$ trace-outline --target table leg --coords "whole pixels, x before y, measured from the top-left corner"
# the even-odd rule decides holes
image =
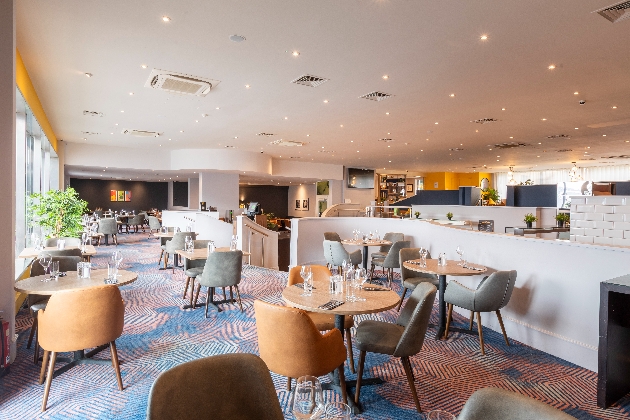
[[[444,294],[446,286],[446,275],[439,275],[439,319],[435,339],[440,340],[443,336],[445,331],[446,321],[446,304],[444,300]]]
[[[368,258],[368,246],[364,246],[363,249],[363,267],[366,271],[367,270]],[[343,330],[344,329],[340,330],[343,331]]]
[[[104,237],[105,235],[105,245],[108,246],[109,244],[108,239],[109,241],[109,234],[105,234]]]

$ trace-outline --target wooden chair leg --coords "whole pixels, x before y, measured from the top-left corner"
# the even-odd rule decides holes
[[[43,400],[41,410],[42,412],[46,411],[48,397],[53,376],[55,362],[56,362],[57,352],[51,352],[51,356],[49,365],[44,392]]]
[[[208,316],[208,306],[211,294],[211,293],[214,294],[214,288],[209,288],[211,287],[207,288],[207,293],[205,307],[205,318],[209,317]]]
[[[117,235],[115,234],[111,235],[113,236],[113,240],[116,246],[118,245],[117,239]]]
[[[292,383],[292,379],[291,377],[287,377],[287,382],[286,387],[289,392],[291,391]]]
[[[235,286],[235,287],[238,300],[239,308],[240,306],[240,311],[243,312],[243,309],[241,299],[240,293],[238,285]]]
[[[29,337],[26,348],[29,349],[30,349],[35,332],[37,329],[37,314],[35,313],[33,313],[33,321],[30,332]]]
[[[449,329],[452,318],[453,304],[448,303],[448,311],[447,315],[446,326],[444,334],[444,339],[447,339],[448,337]]]
[[[360,392],[361,388],[362,377],[364,366],[366,354],[366,351],[361,350],[360,353],[356,383],[355,396],[355,404],[359,403]]]
[[[234,302],[233,291],[233,290],[232,286],[229,287],[230,297],[230,301],[233,302]]]
[[[473,327],[474,313],[475,312],[471,311],[470,316],[469,326],[469,330],[472,330]]]
[[[480,343],[480,346],[482,355],[485,355],[484,345],[483,336],[482,326],[480,312],[476,312],[477,324]]]
[[[194,300],[193,302],[193,298],[194,282],[193,285],[191,292],[191,305],[193,310],[196,306],[200,290],[201,286],[200,284],[197,284],[197,289],[195,294],[194,292]]]
[[[500,310],[498,310],[497,309],[496,314],[498,318],[503,335],[505,341],[508,346],[510,346],[509,340],[505,330],[501,314],[500,315]]]
[[[408,357],[402,357],[401,359],[403,366],[405,370],[409,385],[410,386],[415,405],[418,412],[421,413],[421,409],[417,394],[416,387],[415,388],[414,378],[411,365]]]
[[[344,366],[345,363],[342,363],[338,368],[339,378],[341,391],[342,401],[343,403],[347,404],[347,393],[345,377]]]
[[[189,284],[191,277],[187,276],[186,278],[185,291],[184,289],[183,299],[185,299],[188,291]],[[194,291],[194,286],[193,289]]]
[[[369,282],[371,282],[374,276],[375,265],[372,262],[371,264],[370,277]]]
[[[401,298],[396,310],[399,312],[403,303],[407,290],[407,288],[403,288],[403,290]]]
[[[49,356],[50,352],[44,350],[44,352],[41,369],[40,370],[39,382],[38,382],[40,385],[44,383],[44,380],[46,372]]]
[[[345,330],[346,334],[346,343],[348,354],[350,371],[353,373],[356,373],[355,370],[353,354],[352,341],[351,334],[351,330],[352,329],[348,328]]]
[[[121,392],[123,390],[123,386],[120,369],[116,346],[115,341],[111,341],[113,342],[110,342],[110,351],[112,359],[112,363],[117,379],[118,387]]]
[[[161,252],[158,262],[158,267],[159,267],[162,260],[164,254],[164,250],[162,248]]]

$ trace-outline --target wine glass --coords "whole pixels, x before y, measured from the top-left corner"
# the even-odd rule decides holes
[[[422,266],[423,268],[426,267],[426,261],[428,254],[428,249],[424,248],[422,248],[421,247],[420,254],[422,261]]]
[[[304,419],[319,418],[324,411],[324,399],[321,384],[317,378],[312,376],[303,376],[297,379],[297,380],[292,402],[292,412],[297,419]]]
[[[116,268],[119,268],[121,263],[123,259],[123,255],[121,251],[115,250],[112,255],[112,259],[116,264]]]
[[[312,296],[312,292],[313,282],[312,272],[310,272],[310,267],[309,265],[309,269],[306,273],[306,277],[304,278],[303,287],[303,292],[300,296]]]
[[[429,412],[428,412],[426,416],[426,420],[455,420],[455,416],[450,413],[447,412],[442,410],[433,410]]]
[[[375,230],[374,235],[375,240],[378,240],[376,241],[380,240],[380,236],[379,235],[378,230]]]
[[[325,405],[325,418],[327,419],[350,420],[351,411],[350,407],[346,404],[341,402],[332,402]]]
[[[39,259],[39,263],[44,269],[44,274],[48,274],[48,269],[52,261],[52,256],[47,253],[43,253],[45,254],[40,254]],[[45,277],[40,281],[48,281],[51,279]]]
[[[459,266],[463,266],[464,265],[463,258],[464,251],[458,246],[456,250],[456,253],[459,255],[460,261],[458,264]]]

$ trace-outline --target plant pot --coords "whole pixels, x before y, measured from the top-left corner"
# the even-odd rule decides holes
[[[531,229],[532,227],[532,223],[534,222],[526,222],[526,228]]]
[[[448,220],[450,221],[453,219],[450,217],[448,217]]]
[[[565,221],[564,220],[561,220],[557,221],[557,223],[558,227],[563,228],[565,223]]]

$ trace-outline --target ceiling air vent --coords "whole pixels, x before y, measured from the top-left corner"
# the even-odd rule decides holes
[[[80,132],[84,135],[98,135],[101,133],[96,132],[84,131]]]
[[[582,158],[577,160],[581,161],[594,161],[597,159],[593,158]]]
[[[226,145],[225,148],[236,148],[236,146],[230,145]]]
[[[103,117],[103,113],[101,112],[90,111],[84,110],[83,113],[83,115],[88,116],[99,117]]]
[[[572,137],[569,135],[563,134],[560,134],[556,135],[552,135],[545,137],[548,139],[569,139]]]
[[[499,120],[492,118],[481,118],[483,119],[479,119],[471,121],[471,122],[480,124],[484,124],[496,122]]]
[[[623,1],[612,5],[605,8],[594,11],[593,13],[597,13],[606,19],[613,23],[630,18],[630,1]]]
[[[457,148],[450,148],[449,151],[462,151],[465,149],[461,148],[455,147]]]
[[[602,159],[630,159],[630,155],[619,155],[617,156],[603,156]],[[607,162],[610,163],[612,162]]]
[[[527,147],[528,145],[524,143],[511,142],[509,143],[503,143],[499,144],[489,145],[487,146],[501,149],[506,149],[522,147]]]
[[[395,139],[387,138],[382,138],[377,141],[379,141],[389,143],[389,142],[393,142],[394,140]]]
[[[210,79],[202,78],[180,73],[165,71],[157,69],[153,69],[144,87],[185,95],[206,96],[210,91],[214,87],[220,83],[219,81]]]
[[[329,150],[321,149],[323,150],[318,150],[319,153],[334,153],[334,151],[333,150]]]
[[[393,95],[376,91],[374,91],[367,94],[361,96],[358,98],[362,98],[374,101],[381,101],[389,98],[395,96]]]
[[[303,146],[308,143],[303,142],[287,140],[279,139],[280,140],[276,140],[269,143],[271,145],[279,146],[292,147],[298,146],[299,147]]]
[[[300,76],[300,77],[292,81],[291,82],[291,83],[298,84],[310,87],[316,87],[330,80],[328,79],[307,74],[307,75]]]
[[[255,134],[258,136],[274,136],[275,134],[263,132],[262,132]]]
[[[559,153],[563,153],[570,152],[574,151],[571,149],[561,149],[556,151]]]
[[[123,129],[122,134],[131,135],[131,136],[140,137],[158,137],[163,134],[158,132],[141,130],[137,130]]]
[[[301,159],[301,157],[299,156],[291,156],[290,159]]]

